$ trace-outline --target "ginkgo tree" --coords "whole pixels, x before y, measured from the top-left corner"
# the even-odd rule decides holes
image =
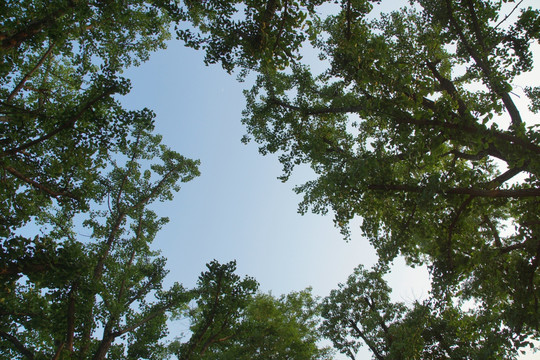
[[[150,248],[151,242],[166,219],[157,216],[149,207],[153,202],[169,198],[178,190],[178,183],[188,181],[198,174],[197,161],[187,159],[160,144],[160,136],[150,134],[153,125],[143,113],[132,127],[132,134],[120,144],[109,173],[97,179],[95,204],[84,220],[84,225],[89,231],[90,241],[82,241],[73,221],[73,216],[60,207],[42,228],[41,235],[30,239],[18,234],[3,242],[1,255],[2,293],[0,300],[3,305],[0,338],[2,352],[5,356],[16,357],[22,355],[27,358],[123,358],[124,353],[141,358],[152,358],[159,347],[157,341],[165,335],[165,314],[186,306],[192,295],[178,283],[167,290],[162,288],[162,281],[167,272],[164,267],[166,261]],[[151,158],[155,161],[148,169],[141,169],[143,160]],[[119,339],[128,336],[126,343],[118,343]]]
[[[66,207],[83,209],[93,194],[95,178],[106,161],[110,146],[128,134],[129,125],[133,123],[132,114],[123,110],[116,96],[129,92],[129,81],[118,76],[124,68],[148,60],[150,52],[165,47],[165,41],[170,35],[168,29],[177,7],[167,1],[131,1],[127,3],[115,1],[80,1],[76,0],[38,1],[3,2],[0,6],[0,122],[1,140],[0,167],[2,171],[2,197],[0,229],[1,236],[8,236],[12,231],[44,212],[53,200]]]
[[[174,181],[196,175],[194,163],[160,147],[150,133],[133,142],[152,116],[150,111],[131,112],[123,110],[114,95],[127,93],[130,83],[118,75],[124,67],[146,60],[151,51],[164,46],[172,22],[177,36],[189,46],[206,50],[206,63],[221,63],[227,71],[258,72],[255,87],[248,92],[244,121],[250,138],[258,142],[262,153],[279,153],[286,180],[298,164],[310,164],[317,178],[296,188],[304,197],[300,211],[334,212],[336,224],[348,238],[350,220],[360,216],[364,235],[379,253],[378,271],[384,271],[398,255],[412,265],[426,265],[431,272],[432,290],[428,301],[408,308],[389,302],[380,274],[357,271],[349,283],[325,300],[327,332],[338,348],[353,356],[361,338],[377,358],[414,357],[513,356],[532,339],[538,339],[540,280],[539,162],[540,140],[534,119],[540,108],[540,91],[535,83],[525,84],[520,97],[529,101],[529,109],[518,104],[516,78],[534,69],[533,47],[540,40],[540,10],[512,0],[412,0],[409,7],[387,14],[376,14],[380,1],[360,0],[182,1],[29,1],[1,3],[0,56],[1,181],[2,297],[7,309],[2,315],[1,349],[11,356],[59,358],[77,353],[79,357],[159,357],[163,351],[186,357],[234,354],[237,350],[227,339],[227,328],[241,318],[213,315],[212,306],[226,306],[204,297],[217,292],[199,292],[202,310],[193,313],[193,333],[201,336],[170,348],[152,348],[163,331],[164,314],[173,301],[180,309],[193,299],[178,285],[169,290],[161,290],[163,262],[148,250],[144,237],[150,240],[162,221],[145,210],[150,201],[169,198]],[[309,41],[329,67],[317,75],[302,61],[301,45]],[[162,163],[140,172],[133,145],[153,146]],[[84,223],[92,229],[93,243],[73,240],[72,217],[81,213],[91,216]],[[425,329],[408,354],[395,336]],[[28,238],[21,231],[29,223],[47,224],[51,231]],[[114,153],[126,155],[125,167],[115,165]],[[334,334],[349,332],[350,347]],[[179,161],[190,166],[168,172]],[[104,332],[95,338],[98,317]],[[342,306],[354,306],[335,318]],[[472,323],[481,325],[477,338]],[[355,311],[364,316],[345,318]]]

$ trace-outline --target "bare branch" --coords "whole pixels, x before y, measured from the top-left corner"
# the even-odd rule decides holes
[[[494,31],[495,30],[510,17],[521,4],[523,1],[524,0],[520,0],[508,14],[494,27]]]

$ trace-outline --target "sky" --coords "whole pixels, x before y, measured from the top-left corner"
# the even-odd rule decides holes
[[[333,225],[331,212],[326,216],[310,214],[301,215],[296,211],[301,198],[291,190],[312,176],[309,169],[302,168],[296,171],[286,184],[276,178],[281,175],[281,167],[276,156],[261,156],[255,143],[244,145],[240,141],[245,132],[241,119],[245,101],[242,91],[250,88],[249,81],[240,84],[234,75],[229,75],[218,65],[204,66],[202,52],[186,48],[179,42],[172,40],[166,49],[153,54],[148,62],[124,72],[124,76],[131,80],[133,88],[121,101],[129,110],[147,107],[156,113],[156,133],[163,135],[163,143],[185,156],[200,160],[201,176],[184,185],[173,201],[154,206],[159,216],[168,216],[170,221],[157,236],[154,245],[168,260],[168,285],[177,280],[187,287],[193,287],[200,273],[206,269],[205,264],[214,259],[223,262],[237,260],[237,274],[253,276],[260,284],[260,290],[278,295],[312,286],[314,295],[325,296],[347,278],[360,263],[369,268],[377,259],[374,250],[358,229],[359,222],[353,225],[352,240],[347,243]],[[427,297],[429,290],[429,278],[425,268],[410,269],[399,260],[388,279],[393,291],[393,300],[409,303]],[[365,348],[362,353],[367,360],[369,352]]]
[[[201,161],[201,176],[183,186],[172,202],[159,204],[156,208],[159,214],[170,217],[170,222],[158,235],[154,244],[169,259],[170,279],[192,286],[207,262],[215,259],[224,262],[236,260],[239,273],[255,277],[260,282],[262,291],[271,291],[276,295],[312,286],[315,294],[324,296],[340,282],[344,282],[358,264],[372,265],[377,259],[374,250],[358,232],[354,233],[352,241],[346,242],[333,224],[332,217],[309,214],[303,216],[297,213],[297,207],[302,198],[293,192],[293,187],[310,178],[312,172],[306,168],[299,169],[286,184],[276,178],[281,175],[281,167],[276,156],[261,156],[255,143],[245,145],[240,141],[246,130],[241,123],[241,113],[245,106],[242,90],[249,88],[249,82],[241,83],[218,66],[204,66],[202,53],[183,47],[180,43],[172,41],[166,50],[155,53],[150,61],[137,68],[130,69],[123,74],[132,81],[133,89],[122,101],[127,108],[134,109],[148,107],[156,113],[156,133],[163,135],[163,143],[184,155]]]

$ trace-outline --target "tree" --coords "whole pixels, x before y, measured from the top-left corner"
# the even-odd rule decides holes
[[[250,139],[257,141],[263,154],[278,153],[284,168],[283,181],[287,179],[297,164],[310,164],[317,178],[297,187],[297,192],[305,194],[300,211],[334,212],[336,224],[348,238],[350,219],[361,216],[363,233],[378,252],[382,266],[401,254],[412,265],[427,265],[432,275],[433,301],[447,299],[475,304],[475,314],[489,320],[492,328],[501,328],[515,350],[526,344],[529,337],[539,339],[540,246],[538,209],[540,194],[538,177],[540,142],[533,115],[516,104],[516,77],[533,69],[534,61],[531,46],[540,40],[540,11],[513,1],[463,0],[419,0],[411,2],[413,6],[384,15],[371,16],[378,2],[342,0],[335,12],[323,18],[309,7],[295,22],[285,11],[290,5],[303,6],[306,2],[276,1],[272,12],[291,22],[289,27],[258,25],[274,39],[282,31],[293,31],[298,39],[308,39],[329,67],[320,74],[315,74],[295,56],[288,55],[289,67],[280,71],[287,62],[274,62],[268,50],[246,51],[243,37],[231,45],[234,50],[225,63],[258,71],[260,75],[254,88],[248,92],[244,122]],[[210,29],[201,19],[201,34],[209,36],[205,44],[211,57],[222,49],[212,36],[219,37],[219,30]],[[539,111],[539,89],[532,84],[524,88],[521,97],[528,99],[532,113]],[[246,23],[257,22],[262,11],[256,1],[246,5]],[[314,7],[322,2],[309,2]]]
[[[243,321],[238,330],[239,337],[222,352],[217,354],[216,359],[314,359],[332,359],[333,351],[327,347],[320,347],[318,343],[322,337],[317,329],[320,323],[320,307],[317,299],[311,293],[311,288],[275,297],[270,294],[258,293],[246,308]]]
[[[325,2],[321,0],[282,1],[278,0],[264,1],[260,0],[250,1],[230,0],[224,1],[214,0],[206,1],[186,0],[179,9],[179,16],[183,21],[191,23],[193,27],[176,28],[177,37],[185,42],[187,46],[205,50],[205,64],[212,64],[219,63],[229,72],[239,67],[244,71],[256,69],[277,67],[282,68],[287,66],[293,61],[301,59],[299,52],[301,45],[309,36],[304,32],[297,31],[300,27],[312,25],[307,15],[315,13],[315,7]]]
[[[247,277],[243,279],[235,274],[236,262],[220,264],[214,260],[207,265],[208,271],[201,273],[195,292],[195,303],[192,309],[178,315],[189,320],[191,334],[187,342],[180,338],[171,344],[170,349],[180,360],[245,359],[329,359],[330,353],[329,349],[319,347],[317,343],[322,339],[318,330],[320,310],[317,303],[308,290],[293,293],[276,298],[269,294],[257,293],[258,284],[253,278]]]
[[[1,145],[0,166],[2,170],[0,236],[11,236],[14,230],[43,215],[50,204],[55,203],[67,208],[84,210],[94,195],[94,182],[107,161],[109,150],[115,142],[128,135],[134,114],[123,110],[115,96],[129,92],[129,82],[117,75],[127,67],[147,60],[150,52],[165,46],[165,41],[169,36],[168,28],[175,15],[175,7],[167,1],[131,1],[125,4],[117,1],[97,1],[59,0],[55,1],[25,0],[3,2],[0,6],[0,112]]]
[[[150,52],[164,47],[172,23],[194,17],[196,12],[185,12],[180,3],[160,0],[118,2],[65,0],[51,1],[29,1],[0,3],[0,114],[1,138],[0,166],[2,170],[0,200],[0,353],[5,357],[68,359],[161,359],[172,354],[182,359],[206,357],[219,352],[221,347],[246,322],[241,318],[258,306],[254,293],[258,285],[252,278],[241,279],[236,275],[234,262],[223,265],[213,261],[202,275],[197,288],[189,290],[176,283],[169,289],[164,289],[165,259],[149,245],[167,219],[159,217],[150,208],[152,202],[170,200],[179,183],[198,176],[197,161],[189,160],[160,144],[161,137],[152,134],[154,114],[149,110],[129,111],[122,108],[116,96],[129,92],[129,81],[118,76],[124,68],[147,60]],[[318,354],[315,312],[301,307],[313,305],[301,302],[297,319],[286,319],[300,327],[297,336],[286,341],[303,354]],[[190,337],[184,342],[165,343],[167,320],[188,314],[192,323]],[[241,339],[233,339],[237,349],[248,338],[245,328]],[[285,349],[273,348],[265,351],[275,357]],[[186,2],[186,9],[199,8],[196,2]],[[87,239],[81,239],[80,231],[91,232]],[[280,338],[295,334],[288,329]],[[197,307],[187,311],[194,301]]]
[[[242,311],[246,306],[249,300],[258,288],[258,283],[252,278],[247,277],[243,279],[233,273],[236,269],[236,263],[232,262],[222,265],[214,261],[207,265],[208,271],[201,274],[195,291],[196,295],[196,307],[188,314],[191,323],[190,330],[192,334],[187,342],[181,343],[177,340],[172,349],[180,360],[203,359],[216,347],[227,341],[236,334],[234,329],[239,320]]]
[[[166,273],[163,259],[149,249],[149,244],[164,221],[146,207],[153,201],[170,199],[178,181],[187,181],[198,174],[197,163],[159,145],[160,138],[150,134],[154,115],[149,110],[129,111],[123,110],[115,96],[129,92],[129,82],[117,75],[126,67],[146,60],[150,52],[163,47],[176,7],[167,1],[58,1],[3,2],[1,7],[0,52],[1,179],[1,207],[0,235],[2,292],[0,296],[3,306],[0,336],[2,351],[7,356],[23,356],[29,358],[104,358],[107,353],[113,358],[124,352],[117,338],[128,336],[125,347],[132,357],[155,357],[159,344],[154,342],[164,336],[165,313],[189,300],[189,293],[177,284],[169,290],[162,290],[161,282]],[[91,241],[77,240],[73,217],[83,211],[87,217],[85,225],[92,230]],[[141,173],[139,161],[153,160],[155,155],[162,160]],[[33,225],[43,227],[41,234],[27,236]],[[105,329],[100,339],[94,330]],[[125,167],[117,165],[124,154]]]
[[[119,143],[115,160],[111,162],[109,175],[101,177],[96,185],[98,201],[87,215],[83,225],[91,230],[90,241],[79,241],[71,217],[61,209],[46,225],[50,232],[33,239],[16,236],[3,243],[1,250],[2,295],[0,299],[3,305],[0,333],[0,350],[6,357],[47,358],[89,358],[96,359],[113,358],[160,358],[166,349],[158,341],[166,335],[166,314],[186,307],[192,297],[191,293],[176,283],[169,290],[162,289],[162,281],[167,272],[164,267],[166,261],[149,247],[157,232],[168,219],[158,217],[148,206],[154,202],[171,198],[173,192],[179,190],[178,183],[188,181],[198,174],[197,161],[187,159],[160,144],[160,137],[149,132],[154,128],[148,118],[141,117],[139,123],[132,126],[132,136]],[[141,163],[155,157],[161,160],[142,170]]]
[[[323,300],[322,307],[323,322],[321,327],[324,335],[332,341],[336,349],[353,360],[358,358],[357,353],[361,346],[367,346],[376,360],[407,359],[514,359],[516,355],[512,348],[511,337],[507,330],[499,327],[498,314],[487,315],[473,310],[466,311],[455,305],[451,298],[445,299],[432,298],[422,302],[415,301],[410,307],[400,302],[392,302],[390,298],[391,289],[383,278],[389,268],[377,268],[366,270],[361,264],[348,279],[347,284],[340,284],[338,289],[334,290]]]

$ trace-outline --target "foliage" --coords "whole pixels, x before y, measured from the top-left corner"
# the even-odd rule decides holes
[[[125,351],[135,357],[154,357],[165,329],[165,312],[188,301],[188,293],[178,284],[164,291],[161,283],[165,274],[164,261],[148,246],[165,221],[146,207],[151,203],[171,198],[180,181],[187,181],[198,175],[197,162],[189,160],[159,144],[160,137],[151,134],[154,115],[149,110],[129,111],[123,110],[115,96],[129,92],[129,82],[117,76],[126,67],[147,60],[150,52],[164,46],[175,7],[164,1],[132,1],[128,2],[61,0],[9,2],[1,3],[0,54],[1,178],[0,271],[2,283],[1,350],[6,357],[50,358],[85,357],[104,358],[107,351],[110,358],[119,357]],[[73,217],[85,211],[85,225],[93,232],[88,241],[78,240]],[[141,162],[156,159],[162,160],[141,172]],[[36,226],[42,227],[39,235],[25,235],[35,231]],[[103,336],[99,338],[96,331],[103,328]],[[117,338],[126,338],[119,346]]]
[[[517,354],[512,350],[512,334],[506,329],[500,327],[501,320],[497,314],[485,314],[474,309],[464,310],[450,299],[441,299],[431,298],[421,303],[417,301],[410,306],[397,302],[392,302],[390,296],[391,290],[384,279],[387,269],[376,268],[368,271],[360,265],[349,278],[346,284],[342,284],[323,301],[322,308],[323,323],[322,328],[323,334],[332,341],[337,350],[354,360],[360,346],[367,346],[376,360],[398,359],[515,359]]]
[[[88,241],[78,239],[74,225],[66,226],[65,213],[58,213],[61,222],[51,218],[47,224],[49,232],[33,239],[16,236],[2,243],[0,258],[2,279],[0,341],[0,355],[7,357],[24,356],[28,358],[161,359],[172,354],[181,359],[209,359],[241,356],[248,358],[261,354],[262,358],[280,358],[285,355],[296,359],[317,358],[324,352],[315,345],[319,339],[316,304],[308,292],[288,295],[279,301],[268,295],[255,295],[258,285],[254,278],[242,278],[235,274],[236,266],[234,262],[223,264],[213,261],[207,265],[208,271],[202,273],[195,289],[189,290],[176,283],[169,289],[163,289],[163,280],[167,273],[164,258],[150,248],[150,244],[167,219],[158,217],[149,207],[153,202],[169,199],[178,188],[178,182],[188,181],[198,174],[197,161],[188,160],[160,144],[160,136],[151,135],[152,125],[144,122],[134,127],[132,136],[120,143],[108,174],[100,179],[96,186],[100,201],[94,204],[82,223],[92,232]],[[189,337],[169,344],[163,340],[167,334],[167,319],[187,319],[191,325]],[[152,159],[147,169],[143,164]],[[266,308],[271,314],[261,314]],[[270,331],[273,337],[266,336]]]
[[[325,331],[338,349],[353,358],[361,342],[367,344],[376,358],[510,358],[532,338],[538,339],[540,280],[539,162],[540,138],[532,116],[515,104],[514,79],[535,67],[530,45],[540,40],[540,11],[511,0],[414,0],[411,7],[373,18],[376,0],[342,0],[327,18],[321,18],[318,6],[330,4],[321,0],[225,1],[105,1],[51,0],[0,3],[0,55],[1,197],[0,214],[2,301],[0,348],[7,356],[45,357],[160,358],[171,352],[182,358],[245,357],[246,348],[262,355],[269,348],[300,359],[327,356],[314,345],[315,306],[305,292],[278,299],[265,295],[254,295],[256,282],[234,276],[234,264],[211,263],[193,292],[176,285],[163,291],[164,261],[147,246],[164,221],[146,207],[153,201],[170,199],[178,181],[197,176],[196,164],[159,145],[159,138],[151,134],[151,111],[128,112],[121,108],[114,95],[127,93],[130,84],[118,75],[127,66],[146,60],[151,51],[163,47],[171,21],[177,22],[176,33],[189,46],[206,50],[206,63],[220,63],[227,70],[259,71],[256,87],[246,93],[248,102],[244,120],[250,137],[261,144],[261,153],[279,153],[286,181],[296,165],[309,163],[318,177],[296,189],[305,196],[300,211],[334,212],[336,224],[348,238],[350,219],[362,217],[362,232],[376,249],[381,260],[374,271],[357,270],[347,283],[324,300]],[[390,301],[389,290],[382,277],[391,261],[401,254],[412,265],[428,265],[433,280],[431,298],[410,307]],[[192,318],[192,338],[167,348],[161,343],[168,311]],[[301,60],[299,46],[309,40],[329,69],[316,75]],[[77,240],[72,218],[81,211],[88,215],[84,224],[92,231],[92,242]],[[532,85],[523,88],[532,112],[540,110],[539,88]],[[47,230],[41,236],[24,236],[26,224],[41,223]],[[157,157],[161,162],[142,171],[143,163]],[[252,330],[276,335],[253,337]],[[186,310],[191,298],[198,304],[193,310]],[[125,163],[118,166],[119,154],[125,156]]]
[[[317,299],[312,296],[310,288],[302,291],[290,293],[277,298],[269,294],[258,294],[251,302],[246,309],[243,321],[238,330],[239,336],[222,354],[218,353],[217,359],[314,359],[331,359],[332,351],[328,348],[320,348],[316,345],[322,336],[316,331],[319,324],[320,310]]]
[[[129,82],[117,75],[126,67],[147,60],[150,52],[165,46],[164,41],[169,37],[168,28],[175,9],[166,1],[131,1],[127,3],[112,1],[80,1],[76,0],[34,1],[3,1],[0,7],[0,116],[1,147],[0,164],[2,171],[0,236],[8,236],[32,219],[41,217],[50,204],[56,203],[71,211],[85,210],[96,189],[94,185],[100,171],[105,165],[110,148],[120,139],[128,135],[129,127],[138,115],[123,110],[115,96],[129,92]]]
[[[199,175],[196,161],[190,160],[160,144],[162,137],[152,134],[154,114],[150,110],[128,111],[121,107],[117,96],[129,92],[129,81],[118,76],[124,69],[148,59],[150,52],[165,47],[171,23],[180,21],[186,14],[177,2],[159,0],[119,2],[99,1],[58,0],[10,2],[0,3],[0,73],[1,165],[0,276],[0,353],[5,358],[56,359],[161,359],[174,354],[183,359],[205,357],[222,351],[222,346],[239,348],[242,341],[248,341],[246,329],[238,340],[234,332],[246,323],[243,316],[258,309],[259,298],[254,295],[258,285],[252,278],[241,279],[235,273],[235,263],[222,264],[212,261],[195,289],[189,290],[176,283],[164,290],[165,259],[150,247],[158,231],[168,220],[157,215],[149,207],[153,202],[171,200],[180,183]],[[284,340],[303,358],[309,354],[318,354],[315,312],[301,306],[312,306],[307,297],[294,308],[278,308],[282,312],[297,310],[298,319],[287,319],[289,327],[278,332],[279,339]],[[191,337],[184,342],[165,343],[168,319],[186,317],[191,323]],[[265,337],[249,339],[251,348],[264,346]],[[265,353],[277,357],[283,349],[275,347]],[[81,223],[91,234],[81,240]],[[296,334],[291,329],[294,323],[302,327]],[[234,338],[234,346],[228,344],[228,338]],[[36,225],[42,228],[36,235]]]
[[[46,224],[50,231],[33,239],[28,239],[18,235],[6,240],[1,246],[2,292],[0,299],[3,305],[0,335],[0,349],[5,357],[15,357],[22,355],[29,358],[85,358],[104,359],[108,353],[108,358],[124,358],[125,353],[131,358],[161,358],[164,348],[158,341],[166,335],[166,313],[186,306],[193,295],[177,283],[167,290],[162,288],[162,281],[167,272],[164,267],[165,260],[149,247],[157,232],[167,219],[159,217],[148,207],[151,203],[172,197],[172,192],[178,190],[178,182],[188,181],[198,174],[196,161],[186,159],[160,144],[160,137],[149,133],[154,128],[147,122],[132,125],[132,135],[118,145],[116,160],[111,163],[109,173],[98,180],[95,188],[100,200],[87,215],[84,224],[91,232],[89,241],[78,240],[71,218],[66,219],[66,214],[59,211],[60,222],[53,218]],[[160,159],[147,169],[141,169],[141,163],[150,158]]]
[[[258,0],[241,1],[237,0],[222,1],[218,0],[199,1],[195,0],[183,1],[179,17],[195,27],[176,28],[177,37],[185,41],[187,46],[204,49],[206,54],[205,63],[209,64],[220,63],[229,73],[236,67],[240,67],[244,70],[279,67],[285,67],[293,60],[300,60],[301,56],[298,51],[303,43],[309,36],[297,28],[311,28],[312,22],[308,18],[308,14],[314,14],[316,6],[322,4],[323,0],[287,0],[283,1],[277,0],[266,1]]]
[[[195,306],[182,315],[189,320],[191,337],[185,342],[178,338],[169,348],[180,360],[245,359],[329,359],[330,351],[325,348],[319,348],[317,344],[321,337],[317,329],[319,322],[319,307],[309,290],[293,293],[276,298],[270,294],[257,293],[258,283],[252,278],[247,277],[242,279],[234,273],[236,266],[235,261],[222,265],[214,261],[207,265],[209,271],[202,273],[195,291]]]
[[[336,11],[322,18],[315,8],[306,9],[303,21],[287,27],[298,39],[308,39],[328,68],[316,75],[293,54],[287,54],[287,61],[274,60],[269,48],[247,51],[242,37],[237,43],[229,42],[231,58],[224,58],[225,67],[236,66],[257,70],[260,74],[254,88],[247,92],[247,106],[244,119],[249,138],[257,141],[263,154],[278,153],[284,168],[283,180],[287,180],[296,165],[309,163],[317,178],[296,188],[304,197],[299,210],[323,213],[334,211],[336,225],[349,237],[348,223],[356,216],[362,219],[361,230],[378,252],[382,268],[401,255],[412,265],[427,265],[432,275],[432,304],[446,304],[437,316],[444,323],[447,307],[466,323],[471,315],[487,329],[500,329],[504,349],[514,353],[531,338],[538,339],[540,283],[539,172],[540,139],[533,115],[516,103],[516,77],[533,70],[534,62],[531,46],[540,40],[540,10],[523,6],[521,1],[485,0],[416,0],[407,8],[377,16],[377,1],[338,1]],[[210,37],[220,35],[205,25],[215,19],[206,13],[208,17],[195,22],[211,39],[205,43],[210,59],[223,48]],[[538,88],[532,84],[520,95],[530,101],[530,110],[538,111]],[[473,316],[454,306],[452,302],[474,305]],[[276,1],[277,7],[273,12],[284,16],[288,1]],[[246,13],[261,11],[257,3],[245,2]],[[246,16],[237,23],[256,21],[255,17]]]

